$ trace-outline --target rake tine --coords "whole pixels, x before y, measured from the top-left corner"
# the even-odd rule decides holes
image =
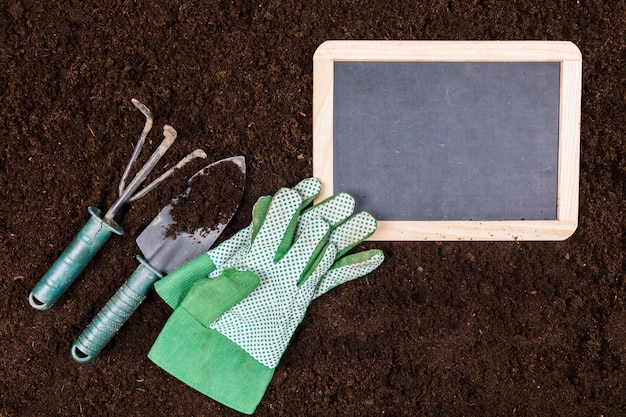
[[[154,152],[146,163],[139,171],[121,195],[104,216],[104,220],[108,222],[113,220],[120,208],[129,201],[129,199],[149,174],[151,171],[161,158],[174,142],[177,136],[176,130],[172,127],[166,124],[163,129],[164,139],[159,146]]]
[[[159,185],[166,179],[173,174],[175,170],[180,169],[192,160],[196,158],[200,158],[204,159],[208,156],[204,151],[200,149],[196,149],[178,162],[175,166],[171,168],[145,187],[140,191],[133,195],[127,202],[131,203],[143,197]]]
[[[124,194],[125,186],[125,182],[134,163],[138,157],[147,136],[153,125],[153,115],[146,105],[133,98],[131,100],[134,106],[141,111],[146,118],[146,121],[143,129],[129,161],[121,178],[118,188],[118,195],[120,196]]]

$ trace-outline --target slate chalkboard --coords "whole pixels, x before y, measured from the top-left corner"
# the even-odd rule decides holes
[[[555,62],[543,63],[504,63],[336,62],[334,92],[334,185],[336,191],[345,191],[357,196],[357,209],[368,211],[380,220],[555,220],[558,154],[558,122],[560,87],[560,64]],[[368,160],[372,160],[371,164],[349,163]],[[359,138],[356,146],[351,138]]]
[[[580,52],[573,44],[566,42],[449,42],[331,41],[323,44],[316,53],[314,64],[314,173],[325,185],[324,196],[344,191],[356,197],[358,210],[370,211],[379,221],[379,230],[373,240],[445,240],[458,239],[503,240],[514,239],[557,240],[567,238],[576,229],[580,100]]]

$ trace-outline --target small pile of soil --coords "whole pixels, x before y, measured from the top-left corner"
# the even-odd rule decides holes
[[[181,167],[175,169],[170,176],[145,196],[127,206],[128,213],[119,215],[125,231],[131,236],[135,236],[139,235],[155,216],[166,206],[172,203],[173,199],[184,193],[188,186],[188,180],[198,172],[206,167],[210,162],[203,158],[195,158]],[[144,184],[149,184],[169,168],[171,164],[176,163],[179,159],[181,155],[172,155],[169,161],[165,161],[157,166],[144,182]],[[143,161],[138,160],[136,165],[140,167]],[[136,174],[131,171],[131,177]]]
[[[170,213],[174,222],[167,228],[166,237],[174,238],[182,232],[192,233],[199,231],[206,233],[217,228],[221,224],[226,224],[234,214],[242,198],[245,181],[245,177],[239,166],[232,162],[223,162],[210,167],[205,173],[194,178],[190,183],[190,193],[183,196],[174,204]]]

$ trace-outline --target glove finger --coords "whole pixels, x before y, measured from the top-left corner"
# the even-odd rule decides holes
[[[299,215],[306,207],[310,205],[317,196],[321,190],[321,184],[316,178],[308,178],[299,182],[293,189],[300,195],[302,202],[298,210],[298,215],[293,217],[275,255],[275,261],[279,260],[287,253],[293,242],[294,236],[297,236],[297,227],[299,223]]]
[[[300,195],[302,199],[305,206],[309,205],[319,194],[321,190],[321,185],[320,181],[315,178],[306,178],[298,183],[293,187]]]
[[[292,189],[286,188],[282,188],[276,193],[272,199],[266,214],[252,243],[250,254],[253,258],[258,255],[265,253],[279,254],[279,248],[284,245],[284,241],[292,242],[293,232],[289,231],[295,223],[302,201],[298,192]]]
[[[321,184],[316,178],[308,178],[299,182],[293,189],[297,191],[302,200],[301,209],[310,204],[317,196],[321,190]],[[268,213],[272,198],[271,196],[263,196],[258,199],[253,208],[252,217],[252,235],[251,240],[254,240],[260,229]]]
[[[215,265],[218,272],[226,266],[227,261],[241,251],[248,250],[254,237],[262,224],[270,205],[272,199],[269,195],[259,198],[253,207],[252,222],[249,226],[239,231],[229,239],[223,242],[218,246],[208,251],[209,256]]]
[[[352,215],[355,207],[355,201],[353,197],[346,193],[340,193],[332,196],[310,208],[303,212],[300,217],[299,222],[300,225],[305,224],[311,217],[320,217],[326,220],[333,228],[336,227],[345,221],[348,217]]]
[[[337,247],[337,258],[341,257],[351,249],[371,236],[376,231],[377,223],[375,218],[366,212],[361,212],[352,216],[333,230],[330,237],[330,241]]]
[[[292,188],[300,195],[302,202],[298,211],[299,212],[312,203],[321,190],[321,184],[316,178],[308,178],[301,181]],[[272,198],[268,196],[260,198],[255,205],[253,212],[253,229],[252,240],[254,240],[260,229],[264,220],[267,215]],[[295,230],[300,222],[295,215],[288,227],[286,232],[281,241],[275,256],[276,261],[282,258],[289,249],[293,241],[293,237],[296,233]]]
[[[272,200],[272,196],[264,196],[259,198],[255,204],[253,208],[252,215],[252,229],[251,242],[254,240],[260,229],[267,215]]]
[[[299,283],[310,274],[316,264],[319,263],[319,256],[326,251],[330,229],[330,225],[323,219],[319,217],[313,217],[303,227],[302,232],[298,237],[292,246],[280,262],[280,269],[289,272],[282,275],[287,278],[294,277],[298,277],[298,280],[292,284]]]
[[[384,260],[384,255],[382,251],[377,249],[365,251],[346,256],[335,262],[331,268],[322,279],[315,291],[314,298],[321,296],[333,288],[347,282],[363,276],[371,272],[380,266]]]
[[[334,263],[336,258],[336,248],[332,243],[328,243],[321,252],[317,258],[307,269],[303,274],[298,282],[300,289],[298,293],[298,299],[304,307],[310,302],[315,291],[322,277],[327,273]]]

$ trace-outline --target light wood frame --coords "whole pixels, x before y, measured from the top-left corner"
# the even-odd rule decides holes
[[[322,182],[322,192],[317,201],[333,195],[333,117],[334,61],[390,62],[561,62],[560,92],[557,209],[556,220],[536,221],[379,221],[377,232],[368,240],[383,241],[432,241],[472,240],[495,241],[520,240],[539,240],[543,241],[564,240],[573,234],[578,224],[581,91],[582,77],[582,57],[578,48],[571,42],[557,41],[326,41],[318,48],[314,56],[313,86],[313,175]]]

